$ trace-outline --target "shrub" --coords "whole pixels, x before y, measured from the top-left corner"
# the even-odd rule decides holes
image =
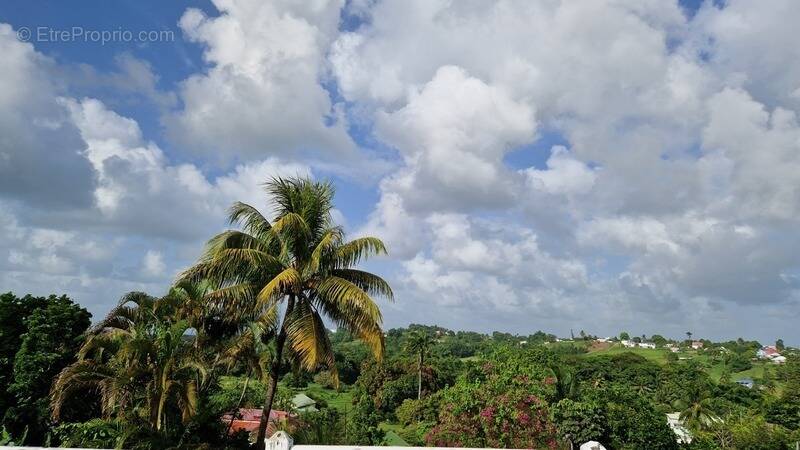
[[[334,379],[330,372],[326,371],[318,373],[313,378],[314,382],[320,385],[325,388],[332,389],[337,389],[338,390]]]
[[[122,422],[111,420],[106,420],[97,418],[81,423],[64,423],[54,428],[52,433],[55,440],[63,447],[90,448],[116,448],[124,433]]]

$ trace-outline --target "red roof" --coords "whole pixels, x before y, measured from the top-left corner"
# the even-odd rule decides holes
[[[776,347],[774,346],[764,346],[762,349],[765,355],[772,355],[777,354],[779,353]]]
[[[234,419],[230,429],[231,435],[242,430],[252,433],[257,431],[262,415],[262,410],[259,408],[240,408],[236,418]],[[267,435],[270,436],[276,431],[276,425],[287,420],[289,416],[288,412],[273,409],[270,413],[270,419],[267,428]],[[226,414],[222,416],[222,421],[227,424],[231,422],[231,414]]]

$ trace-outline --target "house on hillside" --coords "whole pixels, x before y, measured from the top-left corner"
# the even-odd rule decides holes
[[[753,379],[749,378],[743,378],[735,381],[738,385],[751,389],[754,387],[754,383]]]
[[[319,410],[316,407],[316,401],[312,399],[303,393],[299,393],[292,398],[292,402],[295,410],[300,413],[309,412],[315,412]]]
[[[692,341],[691,346],[691,348],[696,350],[700,349],[704,347],[704,343],[701,341]]]
[[[656,348],[656,344],[647,342],[638,343],[640,348],[654,349]]]
[[[777,355],[774,355],[769,358],[771,363],[778,364],[784,364],[786,361],[786,357],[783,356],[779,354],[775,354]]]
[[[760,359],[769,359],[775,356],[780,356],[779,352],[775,346],[763,346],[762,348],[756,351],[756,356]]]
[[[624,347],[629,348],[634,348],[637,346],[636,342],[634,342],[630,340],[621,340],[620,342]]]
[[[222,422],[229,426],[230,434],[235,434],[241,431],[249,433],[252,440],[257,432],[262,415],[262,410],[259,408],[240,408],[235,417],[230,414],[226,414],[222,416]],[[285,428],[291,417],[287,412],[273,409],[270,413],[270,418],[267,427],[267,435],[270,436],[280,429]]]
[[[676,353],[679,351],[679,347],[673,344],[669,344],[664,348],[666,348],[671,351],[671,352]]]

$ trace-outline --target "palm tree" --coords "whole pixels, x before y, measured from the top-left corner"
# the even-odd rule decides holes
[[[239,399],[230,417],[234,420],[245,398],[251,377],[262,382],[267,382],[268,367],[272,357],[272,353],[268,343],[271,337],[265,324],[259,321],[255,321],[247,324],[242,332],[229,341],[221,355],[220,362],[230,370],[237,364],[241,364],[246,368],[245,379]],[[233,424],[233,420],[230,420],[228,428],[228,435]]]
[[[207,297],[224,311],[230,320],[259,320],[276,335],[274,353],[269,369],[269,382],[256,444],[259,448],[263,448],[267,424],[274,399],[284,354],[305,369],[311,371],[324,366],[337,378],[332,349],[322,318],[326,316],[339,327],[348,330],[368,345],[377,359],[382,359],[384,344],[381,313],[371,296],[380,295],[392,300],[393,294],[387,282],[374,274],[352,268],[368,255],[386,253],[385,245],[377,238],[365,236],[346,243],[342,228],[333,224],[331,216],[333,192],[332,185],[299,178],[287,179],[275,178],[264,185],[274,206],[274,220],[270,221],[253,206],[238,201],[230,208],[229,223],[240,225],[240,229],[226,231],[212,238],[199,262],[183,274],[181,279],[195,280],[210,279],[219,287]]]
[[[171,306],[174,308],[176,317],[185,321],[194,329],[196,336],[195,342],[195,347],[199,347],[201,343],[207,340],[207,328],[208,322],[213,313],[210,309],[211,303],[206,300],[206,295],[213,290],[213,284],[208,280],[203,280],[196,282],[189,280],[181,280],[172,287],[164,300],[171,302]]]
[[[553,364],[550,368],[551,371],[555,380],[554,384],[556,392],[556,397],[557,401],[565,399],[575,400],[579,396],[580,390],[580,381],[573,369],[566,365],[560,364]]]
[[[685,399],[676,401],[674,405],[682,410],[679,417],[688,426],[693,429],[700,430],[708,429],[712,425],[720,420],[714,412],[712,408],[712,399],[709,391],[705,388],[698,386],[691,386]]]
[[[406,339],[405,348],[407,352],[417,356],[418,370],[418,400],[421,400],[422,388],[422,372],[425,355],[434,344],[433,338],[427,333],[421,330],[410,332]]]
[[[690,346],[692,342],[692,335],[693,333],[689,331],[686,332],[687,337],[687,341],[688,339]]]
[[[100,393],[102,411],[105,417],[116,416],[127,422],[143,419],[154,431],[163,432],[167,428],[167,408],[174,407],[180,411],[182,421],[186,422],[196,413],[198,388],[206,380],[207,368],[197,356],[193,345],[184,338],[190,327],[188,321],[175,319],[173,302],[154,298],[140,292],[134,292],[124,296],[117,307],[93,329],[78,354],[78,360],[60,373],[51,390],[52,417],[58,421],[64,402],[74,394],[90,388]]]

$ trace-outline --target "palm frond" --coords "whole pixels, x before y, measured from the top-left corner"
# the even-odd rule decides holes
[[[311,274],[315,273],[319,270],[323,256],[331,252],[341,241],[343,237],[343,230],[339,227],[335,227],[326,231],[312,252],[305,271]]]
[[[322,281],[316,289],[317,294],[312,300],[316,306],[341,327],[348,330],[364,342],[370,349],[378,360],[382,359],[384,348],[384,337],[381,329],[382,317],[379,309],[369,295],[354,284],[344,279],[331,276]]]
[[[303,239],[307,239],[311,237],[311,231],[303,216],[297,213],[291,212],[281,216],[274,222],[273,229],[276,234],[282,234],[287,236],[291,236],[292,239],[302,238]]]
[[[360,270],[347,268],[349,269],[335,269],[331,271],[332,275],[342,278],[354,284],[370,295],[379,295],[384,297],[391,301],[394,301],[394,294],[389,284],[385,280],[378,276],[368,272]]]
[[[229,215],[228,219],[230,224],[240,224],[244,230],[253,235],[263,238],[271,234],[272,226],[268,220],[254,207],[248,204],[241,202],[235,202],[229,209]]]
[[[307,301],[299,301],[287,318],[287,339],[297,358],[302,367],[309,372],[315,370],[322,365],[329,369],[335,367],[333,351],[322,319]]]
[[[364,237],[355,239],[340,246],[335,255],[335,267],[340,268],[348,268],[354,266],[364,259],[372,255],[387,254],[386,248],[384,244],[380,239],[373,237]]]
[[[301,282],[301,276],[295,268],[290,267],[285,269],[269,281],[257,295],[257,303],[262,308],[267,307],[279,299],[287,294],[294,288],[298,289]]]

